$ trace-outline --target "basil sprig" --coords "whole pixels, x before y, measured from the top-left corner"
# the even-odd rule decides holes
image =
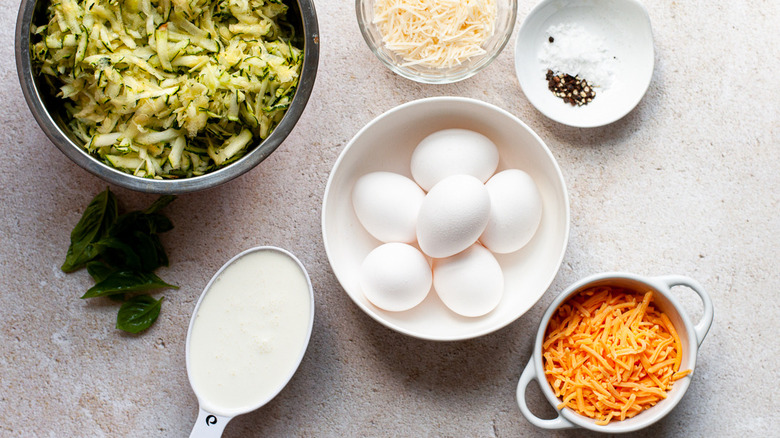
[[[158,234],[173,230],[173,223],[159,211],[172,202],[177,197],[170,195],[161,196],[146,209],[119,214],[118,201],[108,187],[91,201],[71,234],[71,242],[61,269],[65,272],[72,272],[84,267],[96,283],[81,298],[107,297],[122,302],[117,318],[117,328],[132,333],[138,333],[151,326],[159,315],[163,298],[157,300],[146,294],[136,293],[163,288],[179,288],[159,278],[153,271],[162,266],[168,266],[169,260]]]

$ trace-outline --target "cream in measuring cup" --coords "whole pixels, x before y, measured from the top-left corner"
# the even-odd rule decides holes
[[[289,381],[301,362],[310,338],[314,311],[313,290],[306,270],[297,258],[283,249],[272,247],[256,247],[243,252],[229,261],[216,273],[203,292],[193,314],[189,328],[186,347],[186,360],[189,379],[200,405],[200,412],[190,437],[220,436],[227,422],[235,416],[257,409],[275,397]]]

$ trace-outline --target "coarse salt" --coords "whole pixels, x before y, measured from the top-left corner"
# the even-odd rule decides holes
[[[539,52],[539,59],[543,68],[542,78],[548,69],[558,73],[564,73],[584,79],[594,86],[604,91],[613,84],[616,61],[610,52],[604,39],[589,32],[580,25],[573,23],[562,23],[548,27],[546,36],[553,38],[552,43],[546,38]]]

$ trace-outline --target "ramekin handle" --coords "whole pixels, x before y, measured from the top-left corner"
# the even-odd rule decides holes
[[[522,413],[528,421],[539,428],[548,429],[567,429],[577,427],[561,416],[559,411],[556,419],[542,419],[534,415],[528,408],[525,395],[528,384],[533,380],[537,380],[536,372],[532,356],[520,377],[516,393],[518,405]]]
[[[695,292],[702,300],[704,307],[702,318],[693,328],[697,338],[697,344],[701,345],[709,330],[712,324],[714,315],[714,310],[712,301],[709,295],[697,281],[688,277],[675,275],[660,277],[660,280],[667,284],[670,288],[674,286],[684,286],[689,288]]]

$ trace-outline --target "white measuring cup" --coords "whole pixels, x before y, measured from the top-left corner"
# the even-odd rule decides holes
[[[235,256],[219,269],[204,289],[192,314],[186,341],[186,359],[188,378],[199,403],[199,413],[190,437],[220,437],[227,423],[235,416],[253,411],[270,402],[288,383],[299,366],[308,345],[313,325],[314,309],[313,289],[306,269],[294,255],[283,249],[270,246],[262,246],[249,249]],[[234,379],[221,371],[245,365],[245,369],[254,370],[263,368],[249,363],[244,364],[239,354],[225,357],[226,352],[265,336],[259,347],[264,349],[262,359],[273,360],[276,350],[287,350],[281,361],[274,364],[271,380],[260,383],[261,376],[246,376],[246,382]],[[299,312],[294,318],[277,318],[277,325],[262,323],[263,336],[252,332],[251,328],[259,329],[245,313],[256,309],[253,305],[263,306],[262,309]],[[269,301],[258,304],[245,302],[238,306],[225,300],[234,300],[241,296],[228,291],[239,290],[245,294],[248,288],[254,291],[258,299]],[[249,392],[258,383],[262,389],[257,395],[243,394],[244,402],[226,402],[225,395],[239,383],[238,391]],[[285,323],[297,324],[285,331],[298,333],[295,345],[280,340],[274,343],[273,335],[284,336]],[[216,351],[210,370],[215,369],[214,379],[204,380],[204,360],[212,350]],[[272,299],[274,293],[281,292],[286,283],[294,288],[296,296]],[[301,302],[308,299],[308,312],[304,316]],[[257,360],[257,356],[245,356],[246,360]],[[214,386],[224,387],[222,395]],[[213,321],[222,321],[219,326],[213,325]],[[227,287],[233,280],[235,288]],[[295,277],[294,281],[283,277]],[[219,319],[223,314],[230,317]],[[252,271],[244,276],[246,270]]]

